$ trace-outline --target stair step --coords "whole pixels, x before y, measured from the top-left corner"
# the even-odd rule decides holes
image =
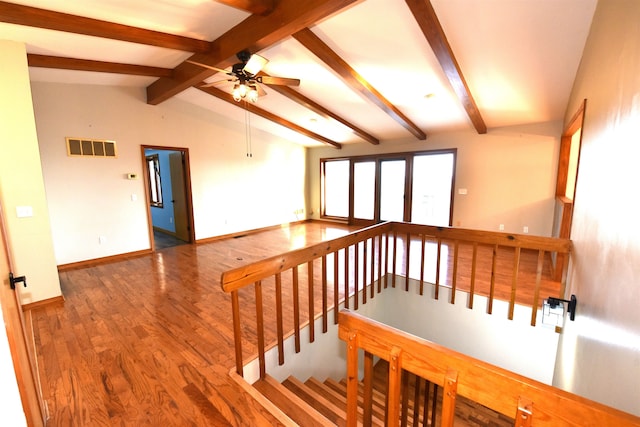
[[[335,426],[335,424],[318,412],[311,406],[272,377],[268,375],[263,379],[259,380],[253,384],[254,388],[270,400],[295,422],[301,426],[326,427]]]
[[[375,390],[373,390],[372,422],[376,425],[385,425],[385,411],[384,396]],[[325,386],[333,390],[343,396],[346,406],[346,380],[338,382],[330,378],[324,381]],[[362,416],[363,412],[364,392],[364,388],[361,382],[358,386],[358,406],[359,416]]]
[[[313,377],[311,377],[304,383],[309,387],[324,395],[335,404],[340,407],[346,409],[347,401],[345,389],[344,392],[340,392],[331,387],[330,387]],[[372,424],[375,425],[384,426],[384,411],[377,411],[374,409]],[[359,399],[358,414],[358,418],[361,423],[363,419],[363,415],[362,398]]]
[[[341,407],[332,402],[325,396],[309,387],[305,384],[294,377],[291,376],[281,383],[288,389],[311,406],[326,418],[338,426],[346,426],[346,413],[345,411],[346,405]]]

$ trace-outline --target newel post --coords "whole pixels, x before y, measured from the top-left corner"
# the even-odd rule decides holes
[[[357,426],[358,416],[357,408],[358,402],[358,346],[357,333],[355,332],[349,331],[347,345],[347,409],[346,413],[347,417],[347,427]]]

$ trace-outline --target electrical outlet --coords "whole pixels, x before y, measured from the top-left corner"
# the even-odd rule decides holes
[[[504,231],[504,224],[499,224],[499,231]]]
[[[106,241],[106,236],[99,236],[99,244],[104,244]]]
[[[528,226],[524,226],[523,229],[523,233],[527,234],[529,232],[529,228]]]

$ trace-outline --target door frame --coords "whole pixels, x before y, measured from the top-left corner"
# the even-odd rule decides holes
[[[46,421],[45,404],[42,397],[41,388],[35,360],[35,350],[33,346],[33,339],[28,337],[24,315],[20,301],[17,287],[23,284],[16,284],[16,289],[10,290],[9,278],[7,273],[7,277],[3,277],[0,281],[0,303],[2,307],[2,315],[5,327],[18,388],[26,421],[28,426],[44,426]],[[9,241],[6,231],[2,204],[0,202],[0,256],[0,260],[9,272],[15,271],[11,255]]]
[[[176,147],[152,145],[141,145],[141,159],[143,167],[145,198],[146,202],[148,229],[149,237],[151,244],[151,250],[155,252],[155,241],[153,231],[153,224],[151,210],[151,197],[149,191],[150,186],[149,177],[147,173],[146,158],[145,150],[150,149],[164,151],[177,151],[183,153],[184,163],[183,174],[184,172],[185,194],[185,199],[187,215],[187,222],[189,230],[189,243],[195,243],[195,234],[191,179],[190,164],[189,149],[185,147]]]

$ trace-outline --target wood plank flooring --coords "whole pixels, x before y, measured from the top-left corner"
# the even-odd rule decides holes
[[[349,233],[347,226],[317,222],[291,226],[201,245],[184,245],[159,250],[151,255],[59,273],[66,304],[33,309],[32,316],[43,392],[50,414],[49,426],[126,426],[130,425],[195,426],[259,426],[276,424],[276,419],[266,412],[229,378],[228,373],[234,364],[230,297],[220,289],[219,279],[222,272],[266,257]],[[252,290],[241,293],[245,318],[253,315]],[[265,314],[273,318],[274,297],[265,283]],[[249,326],[243,333],[248,353],[255,350],[252,344],[255,333]],[[275,338],[275,326],[267,326],[267,339]],[[285,330],[293,325],[291,313],[286,313]],[[301,287],[301,302],[306,301],[306,287]],[[301,315],[306,316],[307,304],[301,303]],[[318,291],[314,312],[321,307]],[[275,324],[267,318],[265,325]]]

